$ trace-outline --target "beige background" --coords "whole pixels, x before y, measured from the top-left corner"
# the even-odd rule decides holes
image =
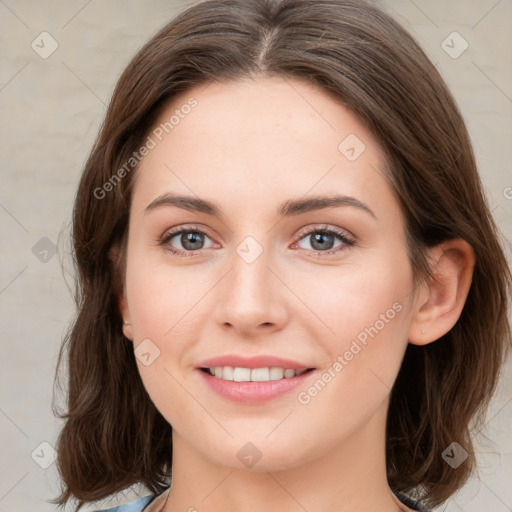
[[[43,512],[57,509],[44,501],[57,495],[59,479],[51,457],[60,423],[51,413],[52,385],[58,347],[73,312],[73,302],[63,275],[62,265],[71,285],[67,256],[67,231],[77,181],[118,76],[136,50],[186,3],[178,1],[90,0],[56,1],[0,0],[0,37],[1,43],[0,94],[2,159],[0,189],[0,220],[2,243],[0,259],[1,381],[0,414],[0,511]],[[505,235],[509,261],[512,254],[512,142],[512,0],[414,0],[386,0],[383,5],[415,35],[448,82],[468,123],[491,208]],[[486,430],[491,442],[480,449],[481,477],[475,478],[440,511],[499,512],[512,511],[512,372],[508,369],[493,403]],[[470,47],[456,59],[447,54],[440,44],[456,30]],[[46,60],[30,47],[34,39],[40,53],[51,48],[49,36],[37,37],[46,30],[59,46]],[[462,49],[463,39],[455,39],[453,52]],[[46,38],[43,50],[40,37]],[[121,500],[133,497],[128,493]]]

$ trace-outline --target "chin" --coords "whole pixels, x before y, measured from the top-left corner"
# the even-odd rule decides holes
[[[207,449],[205,455],[216,464],[238,471],[245,471],[257,473],[289,470],[306,463],[315,458],[315,451],[310,448],[306,451],[300,451],[305,449],[305,443],[297,441],[296,447],[293,443],[281,443],[277,440],[270,442],[258,436],[254,436],[255,441],[250,441],[251,435],[245,435],[243,439],[239,438],[231,439],[226,445],[221,447],[219,442],[215,443],[214,453]]]

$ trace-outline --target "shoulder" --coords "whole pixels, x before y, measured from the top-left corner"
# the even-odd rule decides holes
[[[154,496],[149,496],[145,497],[142,497],[128,503],[111,508],[94,511],[95,512],[142,512],[145,507],[156,497]]]
[[[143,512],[148,505],[152,502],[157,500],[163,493],[169,489],[169,485],[163,489],[163,491],[157,494],[138,498],[130,502],[107,509],[95,510],[92,512]]]

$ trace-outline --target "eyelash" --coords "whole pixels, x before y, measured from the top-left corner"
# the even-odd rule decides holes
[[[297,242],[294,242],[293,247],[301,240],[311,234],[318,233],[333,235],[342,241],[343,245],[335,249],[323,251],[309,251],[316,255],[322,257],[344,251],[348,248],[354,246],[356,242],[351,238],[349,238],[345,232],[334,227],[325,225],[321,227],[315,227],[311,229],[303,231],[299,233]],[[170,240],[177,235],[184,233],[198,233],[208,237],[208,234],[204,231],[194,226],[186,228],[180,227],[170,231],[160,240],[160,245],[173,254],[178,256],[189,257],[199,256],[204,249],[193,251],[184,251],[173,247],[169,245]]]

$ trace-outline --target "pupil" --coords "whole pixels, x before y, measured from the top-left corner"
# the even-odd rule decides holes
[[[181,242],[182,242],[183,247],[190,249],[194,249],[201,248],[193,244],[198,242],[201,246],[201,236],[199,233],[189,232],[190,233],[183,234],[181,238],[182,238]]]

